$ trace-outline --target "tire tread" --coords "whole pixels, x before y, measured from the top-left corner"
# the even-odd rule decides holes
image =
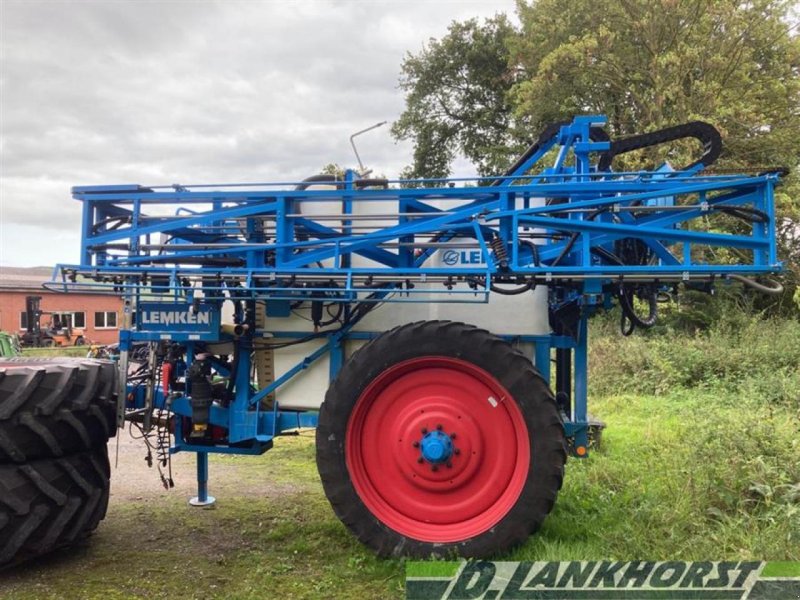
[[[563,480],[567,449],[563,427],[553,394],[530,360],[503,340],[483,329],[454,321],[420,321],[397,327],[368,342],[351,357],[330,387],[320,408],[317,436],[317,465],[325,492],[335,513],[360,541],[382,556],[409,556],[420,557],[460,555],[474,557],[487,557],[520,544],[536,531],[552,509]],[[426,355],[445,355],[478,363],[500,381],[520,405],[530,433],[532,447],[531,470],[520,498],[506,516],[489,531],[462,541],[444,544],[413,540],[392,530],[373,516],[360,499],[352,484],[346,465],[344,437],[350,415],[361,390],[381,372],[400,361]]]
[[[91,450],[75,453],[67,457],[38,459],[23,465],[10,464],[0,465],[0,567],[5,567],[69,544],[91,532],[105,515],[107,506],[110,474],[106,443]]]
[[[104,443],[116,433],[116,399],[115,395],[116,367],[112,362],[86,359],[45,359],[11,358],[0,360],[0,464],[9,463],[21,464],[33,460],[66,456],[78,451],[87,450]]]

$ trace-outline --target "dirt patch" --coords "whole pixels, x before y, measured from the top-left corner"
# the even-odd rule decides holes
[[[196,458],[194,453],[182,452],[172,455],[172,479],[175,487],[168,489],[164,488],[155,463],[149,468],[147,461],[147,448],[142,440],[133,439],[127,429],[109,442],[109,457],[111,464],[111,479],[110,510],[113,506],[140,502],[144,504],[160,503],[177,498],[187,500],[197,494],[196,471]],[[256,497],[271,497],[291,495],[301,493],[306,487],[303,482],[293,482],[279,481],[270,476],[272,470],[268,456],[228,456],[212,455],[210,459],[209,478],[209,493],[221,500],[226,497],[245,495]],[[259,471],[263,472],[263,477],[257,477]],[[166,475],[168,469],[162,468]]]

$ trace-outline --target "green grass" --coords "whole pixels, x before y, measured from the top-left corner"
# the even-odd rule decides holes
[[[89,350],[90,346],[71,346],[68,347],[34,348],[26,348],[22,350],[21,356],[30,357],[48,357],[52,358],[67,357],[86,357],[87,353]]]
[[[761,577],[800,577],[800,562],[769,562],[764,568],[761,573]]]
[[[453,577],[457,572],[461,564],[459,561],[408,561],[405,566],[406,574],[418,577]]]
[[[507,558],[532,560],[639,559],[719,560],[732,559],[800,560],[800,466],[796,458],[800,449],[800,420],[787,411],[759,409],[753,406],[720,406],[719,399],[709,394],[678,394],[661,398],[624,395],[598,401],[593,408],[608,424],[601,451],[584,461],[570,460],[564,486],[554,510],[539,534]]]
[[[768,325],[712,339],[728,348],[714,348],[707,336],[624,340],[607,333],[594,339],[591,411],[607,423],[602,449],[584,460],[570,459],[564,485],[554,510],[538,533],[523,546],[497,558],[509,560],[675,559],[799,561],[800,555],[800,388],[792,383],[798,378],[798,324]],[[313,435],[278,439],[275,448],[262,457],[220,456],[212,457],[212,487],[219,501],[215,510],[189,509],[184,498],[172,493],[162,504],[144,501],[115,504],[90,543],[0,575],[0,598],[122,598],[131,596],[205,598],[402,598],[404,561],[376,559],[337,521],[323,494],[314,463]],[[659,375],[676,378],[669,387],[658,387]],[[214,484],[214,474],[225,471],[227,484]]]

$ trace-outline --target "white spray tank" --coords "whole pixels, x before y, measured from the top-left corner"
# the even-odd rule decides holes
[[[354,331],[381,332],[406,323],[424,320],[448,320],[465,322],[488,330],[498,335],[545,335],[550,333],[548,318],[547,291],[543,285],[533,290],[515,295],[490,294],[488,303],[482,301],[484,293],[458,295],[458,299],[470,300],[467,302],[386,302],[369,313],[354,327]],[[311,365],[302,376],[292,378],[277,390],[276,398],[282,409],[318,410],[329,386],[330,362],[327,354]],[[476,240],[452,239],[434,252],[427,262],[432,267],[474,267],[484,265]],[[365,231],[372,227],[386,227],[386,222],[376,216],[400,211],[396,201],[354,201],[351,225],[359,231]],[[276,379],[326,343],[320,339],[275,350],[271,358]],[[343,222],[332,217],[342,214],[340,201],[300,202],[298,211],[312,219],[318,218],[328,227],[341,230]],[[291,316],[280,318],[267,317],[266,330],[309,332],[313,327],[309,317],[310,310],[300,309],[292,312]],[[459,200],[439,199],[428,203],[442,211],[459,205]],[[349,340],[345,347],[345,359],[367,342],[359,340]],[[305,189],[314,190],[336,190],[336,183],[310,183]],[[364,257],[353,255],[351,260],[354,267],[363,267],[374,263]],[[529,357],[533,357],[533,344],[519,342],[518,347]],[[442,283],[430,284],[415,284],[418,292],[427,287],[442,292]],[[529,199],[529,206],[537,206],[537,199]],[[363,166],[353,143],[354,150],[364,173]],[[379,125],[354,134],[352,138]],[[375,221],[368,219],[369,215],[376,215]],[[524,200],[518,199],[520,209]]]

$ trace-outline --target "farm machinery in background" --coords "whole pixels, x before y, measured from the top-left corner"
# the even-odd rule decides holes
[[[779,173],[704,175],[721,151],[720,136],[712,126],[697,122],[620,140],[609,140],[603,117],[579,117],[548,128],[504,174],[487,178],[391,181],[348,170],[343,177],[322,175],[297,183],[146,186],[126,185],[75,187],[72,195],[83,204],[81,263],[57,266],[48,289],[123,295],[124,313],[113,394],[106,362],[76,364],[74,378],[95,370],[96,390],[81,387],[119,427],[127,421],[142,429],[170,486],[169,455],[181,451],[196,452],[198,492],[191,504],[212,504],[207,481],[210,453],[262,454],[284,433],[316,426],[317,462],[324,490],[336,514],[361,541],[382,556],[487,555],[508,549],[537,529],[554,505],[569,451],[579,458],[590,453],[587,408],[588,318],[619,305],[624,333],[655,324],[659,304],[685,287],[708,290],[734,280],[770,293],[779,289],[756,279],[778,270],[773,193]],[[685,138],[698,139],[703,151],[695,162],[675,170],[667,164],[650,171],[613,171],[615,156]],[[101,478],[108,464],[77,443],[89,473]],[[64,541],[53,535],[17,550],[37,551]],[[4,363],[6,381],[32,369]],[[4,521],[14,524],[25,521],[22,513]],[[87,511],[86,523],[96,523],[96,512]],[[86,490],[108,490],[93,482]]]
[[[74,328],[72,324],[72,312],[66,311],[44,311],[40,309],[41,296],[26,296],[26,331],[19,337],[19,342],[22,347],[50,347],[81,346],[87,343],[83,329]],[[42,326],[41,319],[43,315],[49,315],[49,320],[46,325]]]

